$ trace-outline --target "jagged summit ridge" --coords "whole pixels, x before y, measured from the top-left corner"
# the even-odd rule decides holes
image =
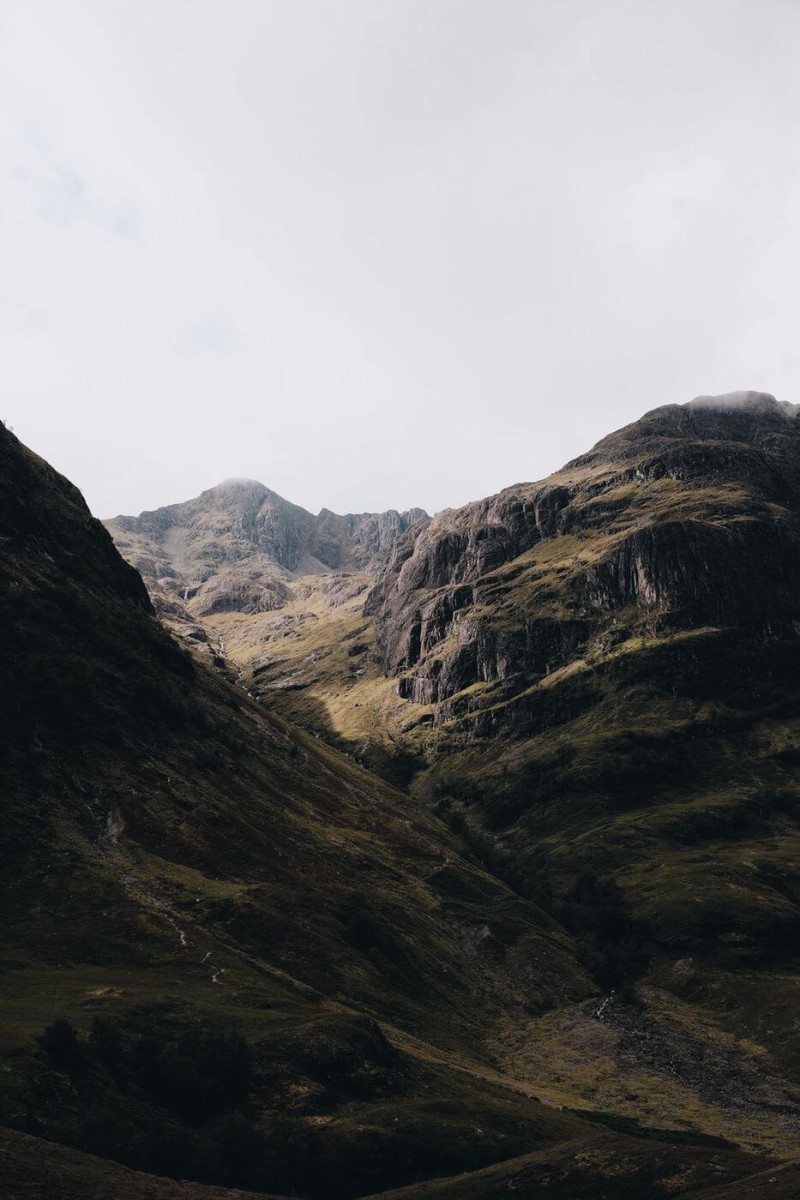
[[[341,515],[324,508],[316,516],[253,479],[227,479],[191,500],[134,516],[121,516],[105,523],[122,553],[143,575],[162,613],[178,614],[175,608],[190,601],[190,615],[199,616],[218,611],[261,612],[283,607],[289,597],[292,578],[359,571],[375,577],[384,566],[398,537],[415,524],[428,518],[422,509]]]

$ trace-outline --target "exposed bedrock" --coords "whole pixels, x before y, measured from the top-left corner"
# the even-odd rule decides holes
[[[441,513],[428,523],[416,525],[397,539],[384,572],[367,600],[366,611],[374,617],[385,671],[399,678],[399,695],[419,703],[441,703],[474,686],[520,676],[520,687],[602,647],[612,648],[629,637],[708,627],[734,628],[750,639],[795,638],[800,627],[800,430],[795,409],[761,393],[736,393],[729,397],[701,397],[687,405],[658,409],[603,441],[542,484],[518,485],[484,501]]]

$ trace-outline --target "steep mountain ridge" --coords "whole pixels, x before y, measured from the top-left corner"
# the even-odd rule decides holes
[[[470,838],[488,838],[496,869],[557,914],[583,944],[595,975],[610,988],[636,988],[649,1016],[638,1036],[663,1047],[680,1044],[673,1022],[678,1015],[685,1043],[711,1027],[749,1039],[764,1063],[800,1082],[800,1044],[793,1016],[799,989],[800,879],[800,428],[796,409],[762,393],[744,393],[655,410],[602,442],[540,485],[520,485],[476,505],[443,514],[399,541],[386,571],[369,598],[384,670],[418,717],[400,740],[418,759],[413,789]],[[525,1043],[532,1071],[562,1076],[579,1023],[552,1032],[551,1048]],[[614,1055],[598,1086],[613,1089]],[[623,1020],[617,1031],[623,1045],[632,1037]],[[672,1072],[695,1074],[673,1057]]]
[[[644,628],[653,633],[735,625],[755,636],[791,634],[800,614],[800,569],[798,565],[800,494],[800,428],[794,413],[762,393],[743,393],[731,398],[700,398],[688,405],[658,409],[603,441],[540,485],[520,485],[463,509],[441,513],[400,540],[367,606],[375,617],[385,671],[401,677],[401,694],[423,704],[443,702],[464,690],[527,674],[532,682],[567,666],[612,623],[617,644]]]
[[[800,580],[800,430],[796,409],[762,393],[739,393],[655,409],[539,484],[523,484],[410,529],[398,538],[385,570],[372,589],[333,609],[323,597],[269,618],[222,614],[215,626],[247,689],[384,772],[409,784],[413,795],[436,811],[494,872],[549,911],[576,939],[584,963],[604,990],[600,1038],[594,1011],[582,1005],[496,1036],[497,1057],[555,1096],[612,1097],[615,1112],[657,1123],[678,1108],[704,1122],[713,1103],[717,1130],[746,1112],[757,1145],[780,1108],[793,1131],[799,1119],[800,1045],[797,1032],[800,832]],[[635,1020],[618,997],[641,1005]]]
[[[317,516],[287,501],[256,480],[227,480],[194,499],[133,517],[121,516],[105,522],[122,554],[144,575],[161,610],[172,616],[200,617],[223,611],[257,613],[282,608],[292,596],[292,580],[345,571],[376,575],[384,564],[397,537],[415,523],[428,519],[423,510],[339,515],[323,508]]]

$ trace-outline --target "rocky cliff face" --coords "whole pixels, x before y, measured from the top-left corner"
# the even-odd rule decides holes
[[[106,523],[120,551],[142,573],[161,612],[198,618],[225,611],[253,614],[281,609],[290,599],[292,578],[336,572],[364,571],[375,576],[383,567],[398,536],[428,516],[422,511],[338,515],[324,509],[316,516],[287,501],[256,481],[231,479],[189,501],[133,516],[120,516]]]
[[[800,1040],[778,1016],[797,986],[800,903],[800,426],[797,408],[760,393],[741,393],[657,409],[606,439],[543,483],[519,485],[404,534],[368,601],[383,665],[409,718],[399,740],[419,755],[412,789],[481,846],[488,844],[516,885],[544,894],[586,945],[610,987],[643,977],[652,988],[705,1004],[737,1029],[753,1028],[754,1010],[771,1013],[762,1037],[770,1055],[800,1077]]]
[[[399,677],[399,694],[423,704],[440,703],[475,685],[516,678],[520,687],[567,666],[601,638],[615,646],[641,633],[733,626],[756,638],[794,637],[800,626],[800,428],[795,409],[761,393],[739,393],[658,409],[610,437],[543,483],[520,485],[460,510],[443,512],[399,537],[382,578],[368,599],[367,610],[374,615],[385,671]]]

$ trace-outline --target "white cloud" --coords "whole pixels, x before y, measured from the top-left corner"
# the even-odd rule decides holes
[[[56,225],[69,226],[87,223],[114,237],[131,238],[139,236],[138,215],[131,204],[95,194],[89,181],[74,164],[65,159],[41,132],[29,130],[19,138],[16,153],[12,152],[10,168],[5,174],[4,187],[18,190],[17,204],[31,215],[37,215],[45,222]]]
[[[797,399],[795,338],[800,81],[794,66],[800,9],[781,0],[636,1],[428,0],[239,0],[232,6],[209,0],[5,0],[0,21],[0,360],[4,414],[31,444],[74,478],[101,515],[183,499],[225,476],[255,476],[302,504],[343,509],[456,504],[519,479],[544,475],[613,427],[660,403],[752,386]]]

